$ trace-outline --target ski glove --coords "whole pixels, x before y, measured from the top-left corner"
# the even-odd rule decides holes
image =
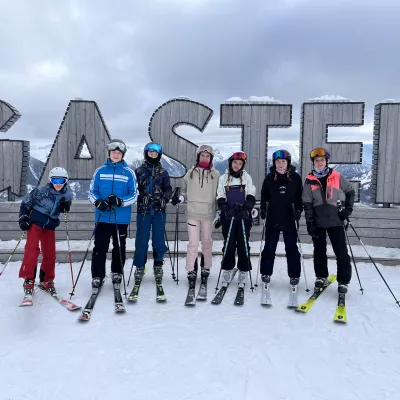
[[[174,206],[178,204],[179,203],[183,203],[184,201],[184,196],[182,195],[178,196],[180,197],[177,196],[173,196],[171,202],[173,206],[174,204]]]
[[[266,208],[260,208],[260,213],[261,219],[265,220],[266,219],[267,211],[266,213]]]
[[[221,226],[221,222],[220,218],[221,212],[222,211],[218,210],[215,217],[213,221],[213,225],[215,229],[219,229]]]
[[[27,231],[31,227],[31,223],[30,218],[26,215],[24,215],[19,218],[19,225],[21,230],[23,231]]]
[[[344,208],[338,212],[339,217],[341,221],[344,221],[348,219],[348,218],[351,214],[352,213],[347,210],[347,209]]]
[[[317,234],[316,236],[316,229],[315,225],[311,224],[309,225],[307,225],[307,231],[310,236],[314,239],[318,239],[319,238]]]
[[[293,213],[295,221],[299,221],[301,217],[301,210],[298,209],[294,209],[294,212]]]
[[[63,197],[60,202],[59,207],[60,212],[63,213],[68,213],[70,211],[70,207],[72,202],[70,201],[65,201],[67,200]]]
[[[249,220],[250,216],[250,212],[246,209],[243,209],[239,211],[237,215],[238,218],[242,218],[244,220]]]
[[[94,204],[95,207],[101,211],[105,211],[108,210],[110,206],[108,201],[106,200],[101,199],[97,199]]]
[[[110,206],[113,207],[119,207],[123,206],[123,200],[115,195],[113,194],[111,195],[109,195],[108,200]]]

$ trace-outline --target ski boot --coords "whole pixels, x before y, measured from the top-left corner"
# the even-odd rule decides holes
[[[23,285],[25,295],[27,295],[32,296],[34,289],[34,282],[36,282],[32,279],[25,279]]]
[[[328,284],[328,280],[327,278],[323,278],[317,277],[315,283],[314,292],[319,292],[323,290],[327,285]]]
[[[346,294],[348,291],[348,285],[344,283],[339,283],[338,286],[338,292],[344,294]]]
[[[112,282],[114,289],[120,289],[120,287],[122,280],[122,274],[120,273],[112,273]]]
[[[201,271],[201,282],[202,284],[206,284],[209,276],[210,274],[210,269],[202,268]]]
[[[160,284],[162,283],[163,273],[163,261],[154,261],[154,265],[153,267],[154,271],[154,275],[156,283],[156,284]]]
[[[245,286],[247,280],[248,272],[246,271],[239,271],[238,280],[238,286],[242,288]]]
[[[145,268],[144,266],[142,267],[136,267],[134,274],[135,283],[137,282],[141,282],[145,273]]]
[[[297,286],[299,283],[299,278],[290,278],[290,285],[293,286]]]
[[[193,271],[189,271],[187,274],[187,278],[189,283],[189,286],[195,282],[197,278],[197,273],[194,269]]]
[[[100,290],[101,287],[103,283],[103,279],[100,278],[100,277],[96,277],[92,279],[92,294],[97,294]]]
[[[270,282],[270,275],[261,275],[261,279],[264,284],[269,284]]]
[[[57,293],[54,285],[54,281],[44,281],[40,283],[41,287],[52,295],[57,295]]]
[[[222,286],[228,287],[227,286],[229,285],[233,278],[233,269],[231,270],[223,270],[222,277]]]

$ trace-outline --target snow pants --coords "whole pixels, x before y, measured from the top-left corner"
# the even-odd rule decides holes
[[[212,266],[212,247],[213,243],[212,236],[212,220],[196,220],[188,219],[187,224],[188,230],[189,242],[187,247],[186,271],[193,271],[194,269],[195,262],[198,256],[198,249],[200,238],[200,230],[201,232],[201,239],[202,253],[204,257],[204,268],[209,270]]]
[[[121,245],[122,266],[121,264],[117,233],[117,227],[115,223],[108,223],[100,222],[97,226],[94,238],[94,246],[92,254],[92,261],[91,268],[92,278],[98,277],[104,280],[106,272],[106,259],[109,247],[111,236],[113,245],[111,267],[111,271],[117,273],[122,273],[122,269],[126,258],[126,248],[127,224],[118,224],[119,237]]]
[[[319,238],[313,238],[314,250],[314,268],[316,277],[326,278],[329,274],[328,270],[326,233],[328,233],[337,262],[337,282],[346,284],[350,283],[352,273],[352,269],[348,252],[345,233],[343,226],[334,226],[336,227],[325,228],[317,227],[315,233]]]
[[[152,242],[154,261],[163,261],[165,253],[168,249],[165,243],[165,226],[166,216],[165,212],[158,212],[155,214],[137,214],[137,220],[136,224],[137,228],[135,242],[135,252],[133,264],[136,266],[141,267],[145,266],[147,259],[148,245],[150,237],[150,230],[152,233]]]
[[[27,232],[27,239],[24,252],[24,256],[19,273],[19,277],[25,279],[35,279],[36,271],[40,250],[42,251],[42,262],[40,268],[40,280],[51,281],[55,279],[55,263],[56,259],[55,242],[55,231],[41,228],[37,225],[33,224]],[[39,247],[39,241],[40,243],[40,249]]]
[[[287,270],[289,278],[299,278],[301,273],[301,265],[300,254],[297,245],[297,231],[293,222],[293,225],[282,230],[287,261]],[[272,275],[277,245],[278,243],[281,230],[270,225],[266,225],[265,232],[265,242],[261,257],[261,262],[260,271],[261,275]]]
[[[241,217],[233,219],[232,228],[228,239],[228,237],[231,221],[225,218],[221,219],[222,227],[222,232],[224,239],[223,251],[226,249],[225,257],[223,258],[222,267],[223,270],[230,270],[234,268],[236,263],[235,255],[237,250],[238,260],[237,266],[240,271],[248,271],[252,269],[250,259],[246,254],[246,245],[247,247],[247,253],[250,255],[249,239],[251,227],[251,220],[243,220],[244,224],[245,232],[243,232],[242,221]]]

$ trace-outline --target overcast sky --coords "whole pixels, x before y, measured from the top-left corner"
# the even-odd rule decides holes
[[[5,134],[7,138],[53,142],[69,100],[77,97],[97,101],[112,136],[121,138],[131,143],[148,142],[147,129],[150,116],[159,105],[174,96],[185,96],[205,104],[214,110],[214,116],[203,135],[193,129],[181,128],[188,139],[200,144],[206,142],[240,141],[238,130],[219,128],[219,105],[230,97],[269,96],[293,105],[293,127],[270,132],[270,140],[299,140],[300,104],[310,98],[330,94],[366,102],[366,123],[365,127],[332,130],[331,138],[372,142],[373,106],[388,97],[400,100],[400,51],[399,0],[171,0],[87,0],[83,1],[25,0],[0,0],[2,52],[0,64],[0,98],[10,103],[21,112],[22,118]]]

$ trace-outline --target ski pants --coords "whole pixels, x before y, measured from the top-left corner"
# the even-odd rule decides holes
[[[24,256],[19,273],[19,277],[25,279],[35,279],[37,265],[40,252],[39,241],[42,252],[42,262],[40,268],[40,280],[51,281],[55,279],[55,264],[56,260],[55,239],[55,231],[41,228],[37,225],[33,224],[27,232],[27,239],[24,252]]]
[[[141,267],[145,266],[147,259],[148,245],[150,237],[150,230],[152,233],[152,242],[154,261],[163,261],[165,253],[169,249],[166,245],[164,236],[165,232],[165,226],[166,216],[165,212],[158,212],[154,214],[137,214],[137,226],[135,242],[135,252],[133,264],[136,266]]]
[[[293,225],[282,230],[285,248],[287,263],[287,270],[289,278],[299,278],[301,273],[301,265],[300,254],[297,245],[297,231],[293,222]],[[267,224],[265,230],[265,242],[261,257],[261,264],[260,269],[261,275],[272,275],[277,245],[278,243],[281,229]]]
[[[237,250],[238,260],[237,266],[240,271],[248,271],[252,269],[250,259],[246,254],[246,245],[248,254],[250,255],[249,239],[251,227],[251,220],[243,220],[244,224],[245,232],[243,232],[242,221],[241,217],[233,219],[232,228],[228,239],[228,233],[230,228],[231,220],[224,218],[221,220],[222,226],[222,232],[224,239],[223,251],[226,249],[225,257],[223,258],[222,267],[223,270],[230,270],[234,268],[236,259],[235,258],[236,252]]]
[[[121,245],[121,249],[119,249],[116,223],[108,223],[100,222],[97,226],[94,238],[94,246],[92,254],[92,261],[91,268],[92,278],[98,277],[104,280],[106,271],[106,259],[111,237],[113,245],[111,267],[111,271],[115,273],[122,273],[122,269],[126,258],[126,240],[128,224],[118,224],[119,237]],[[120,260],[120,252],[121,250],[122,266]]]
[[[336,227],[325,228],[317,227],[315,233],[319,238],[313,238],[314,250],[314,268],[316,277],[326,278],[329,274],[328,269],[326,232],[328,234],[337,262],[337,279],[338,283],[343,283],[347,284],[350,283],[352,273],[352,269],[348,252],[344,227],[342,226],[334,226]]]
[[[188,219],[187,224],[188,230],[189,242],[187,247],[186,271],[193,271],[195,263],[197,259],[198,255],[198,249],[200,237],[200,229],[201,231],[201,237],[202,253],[204,257],[204,268],[209,270],[212,266],[212,247],[213,243],[212,236],[212,220],[196,220]]]

